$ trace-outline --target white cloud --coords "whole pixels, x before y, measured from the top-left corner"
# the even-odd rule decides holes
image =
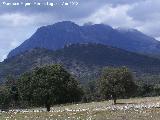
[[[107,4],[102,7],[95,12],[90,15],[89,17],[85,18],[80,21],[82,23],[88,22],[97,23],[104,23],[110,25],[114,27],[126,27],[138,29],[146,34],[156,38],[159,38],[160,36],[160,6],[160,1],[158,0],[146,0],[142,1],[136,1],[135,3],[131,4],[121,4],[114,6],[116,5],[111,4]]]
[[[127,13],[131,8],[132,10],[132,6],[130,5],[123,5],[113,6],[110,4],[108,4],[106,5],[98,10],[98,11],[92,14],[88,17],[84,19],[83,18],[81,22],[85,22],[100,23],[104,23],[110,25],[112,25],[114,27],[135,27],[137,23],[134,21],[133,21],[132,17],[128,16]]]
[[[10,26],[10,27],[25,26],[32,22],[32,21],[29,17],[18,13],[13,13],[15,14],[11,13],[13,14],[4,14],[0,15],[0,19],[1,23],[4,23],[2,25],[5,27]]]
[[[55,17],[48,14],[32,14],[16,13],[4,13],[6,14],[1,14],[0,17],[0,26],[3,27],[7,28],[8,27],[18,27],[16,28],[20,27],[29,26],[34,26],[32,25],[36,26],[45,25],[47,23],[52,23],[55,19]]]

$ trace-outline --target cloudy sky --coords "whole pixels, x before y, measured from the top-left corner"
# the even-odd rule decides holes
[[[5,0],[0,0],[0,62],[6,57],[10,50],[11,50],[19,45],[28,38],[35,32],[38,27],[45,25],[54,24],[55,22],[62,21],[70,20],[75,22],[81,25],[88,22],[97,23],[104,23],[112,26],[113,27],[117,27],[134,28],[139,30],[155,38],[160,40],[160,0]],[[14,6],[13,3],[17,3]],[[55,3],[53,5],[49,3]],[[31,3],[30,5],[26,3]],[[63,4],[68,3],[70,4]]]

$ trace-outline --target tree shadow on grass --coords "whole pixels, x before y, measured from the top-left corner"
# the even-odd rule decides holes
[[[120,105],[133,104],[137,104],[139,103],[130,102],[126,103],[118,102],[114,105]]]

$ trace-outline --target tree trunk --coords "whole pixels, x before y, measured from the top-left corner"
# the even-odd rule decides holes
[[[116,103],[116,98],[114,98],[114,106]]]
[[[115,93],[113,96],[114,106],[116,104],[117,96]]]
[[[51,104],[50,103],[49,94],[47,93],[45,104],[45,105],[48,113],[50,110]]]
[[[50,104],[48,100],[46,100],[45,105],[47,112],[51,111],[50,110],[51,105]]]
[[[50,104],[47,104],[46,107],[48,113],[50,110]]]

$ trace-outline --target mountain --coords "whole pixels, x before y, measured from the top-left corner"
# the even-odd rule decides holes
[[[127,50],[128,51],[140,53],[150,55],[156,56],[160,56],[160,42],[151,37],[148,36],[136,30],[132,29],[114,29],[111,27],[107,25],[102,24],[86,25],[80,26],[72,22],[68,21],[63,21],[65,22],[59,22],[52,25],[46,26],[44,26],[40,28],[27,40],[18,47],[13,50],[9,53],[8,58],[12,57],[31,49],[36,48],[43,48],[51,50],[57,50],[63,48],[68,45],[72,44],[81,43],[98,43],[115,47]]]
[[[31,49],[24,52],[11,58],[9,58],[0,63],[0,77],[1,75],[0,81],[2,82],[7,75],[15,75],[17,76],[21,74],[38,66],[42,66],[45,65],[58,63],[63,64],[65,68],[78,78],[82,83],[85,82],[90,79],[96,79],[99,74],[99,73],[104,66],[125,66],[129,67],[132,71],[137,73],[138,74],[148,74],[152,73],[157,74],[160,72],[160,60],[158,59],[139,54],[126,51],[126,50],[121,49],[100,44],[72,44],[74,45],[65,46],[64,48],[57,50],[54,51],[46,49],[38,48]]]

